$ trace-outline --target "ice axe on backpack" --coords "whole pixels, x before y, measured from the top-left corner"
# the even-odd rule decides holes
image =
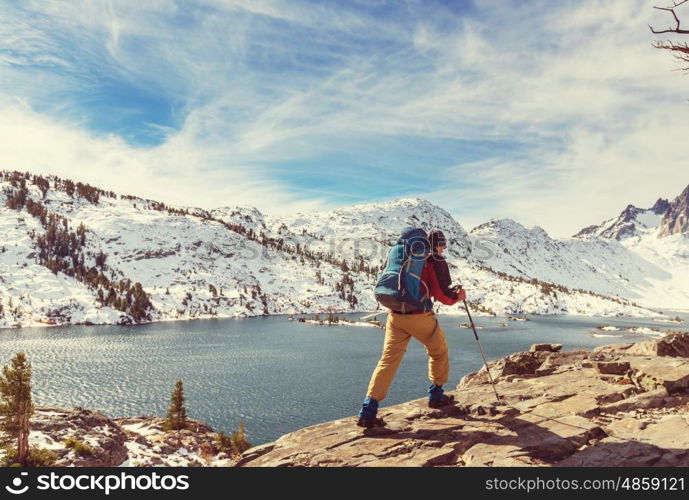
[[[478,344],[480,352],[490,381],[498,403],[501,403],[500,397],[496,389],[494,380],[493,379],[481,344],[466,300],[466,298],[463,302],[464,308],[466,312],[472,329],[476,340]]]

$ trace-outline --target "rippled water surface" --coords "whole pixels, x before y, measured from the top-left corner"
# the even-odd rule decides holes
[[[184,379],[189,416],[205,421],[217,429],[233,430],[240,421],[245,423],[251,442],[260,444],[302,427],[355,414],[358,409],[382,346],[383,332],[372,327],[322,326],[289,321],[285,316],[264,318],[215,320],[159,323],[133,327],[105,326],[79,326],[14,330],[0,330],[0,362],[7,363],[16,351],[25,351],[34,368],[33,389],[36,403],[42,405],[80,406],[99,410],[112,417],[153,414],[164,415],[174,381]],[[568,349],[639,340],[643,335],[620,332],[596,332],[595,326],[605,324],[683,329],[687,323],[681,325],[648,321],[554,316],[532,318],[527,322],[507,321],[508,328],[497,326],[507,318],[476,318],[476,323],[486,327],[478,332],[487,357],[492,359],[527,348],[537,342],[560,342]],[[458,327],[461,316],[441,316],[440,321],[446,331],[451,357],[451,379],[447,387],[454,387],[462,375],[480,368],[482,363],[472,331]],[[413,339],[384,406],[423,397],[429,383],[426,378],[426,353]],[[594,332],[612,337],[594,337]]]

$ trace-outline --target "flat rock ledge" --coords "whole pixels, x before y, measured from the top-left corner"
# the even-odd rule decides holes
[[[676,332],[659,339],[632,344],[616,344],[588,350],[563,351],[560,345],[539,344],[527,352],[516,353],[488,364],[502,402],[497,402],[485,369],[466,375],[453,393],[457,403],[444,409],[430,410],[423,399],[383,408],[378,412],[387,423],[387,427],[365,430],[355,425],[355,416],[305,428],[283,436],[276,441],[248,450],[242,456],[236,466],[638,466],[689,466],[689,332]]]

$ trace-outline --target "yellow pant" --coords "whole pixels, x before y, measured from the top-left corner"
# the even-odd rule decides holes
[[[429,356],[428,376],[432,384],[441,385],[447,382],[449,373],[448,351],[444,333],[432,311],[419,314],[401,314],[389,313],[387,318],[385,340],[382,355],[372,375],[366,395],[380,401],[385,398],[401,361],[406,351],[410,338],[414,337],[424,345]]]

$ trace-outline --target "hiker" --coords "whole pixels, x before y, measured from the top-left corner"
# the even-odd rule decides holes
[[[401,304],[395,299],[387,299],[390,306],[400,310],[388,309],[384,345],[381,357],[372,375],[362,407],[359,413],[358,426],[369,428],[386,425],[383,419],[376,417],[379,403],[385,398],[408,345],[410,338],[414,337],[424,345],[429,356],[428,374],[431,384],[428,390],[428,407],[437,408],[450,404],[454,399],[451,395],[444,394],[442,385],[448,381],[449,369],[448,350],[444,333],[433,312],[433,298],[449,306],[466,299],[466,294],[460,285],[452,288],[448,266],[442,254],[447,245],[444,234],[439,230],[433,230],[427,235],[420,230],[412,228],[405,228],[396,244],[407,249],[420,246],[419,233],[428,249],[428,253],[422,256],[420,251],[416,256],[412,250],[408,250],[411,255],[404,257],[398,271],[390,267],[390,261],[394,259],[395,246],[391,251],[387,266],[376,288],[377,292],[379,287],[386,274],[391,274],[393,282],[397,281],[397,289],[403,284],[402,275],[406,268],[409,276],[418,280],[419,276],[412,272],[405,264],[413,265],[416,257],[417,266],[422,268],[420,275],[420,298],[411,311],[406,311],[405,304]],[[383,300],[376,292],[376,298],[386,306],[385,296]]]

